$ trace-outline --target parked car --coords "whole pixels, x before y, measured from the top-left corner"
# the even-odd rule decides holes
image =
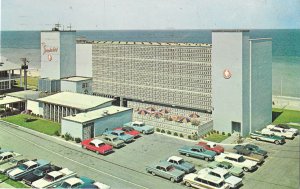
[[[184,176],[183,181],[184,184],[189,187],[191,186],[195,188],[201,189],[205,188],[214,189],[229,189],[229,185],[226,183],[225,183],[224,179],[219,178],[208,174],[200,174],[202,175],[191,173]]]
[[[97,138],[103,141],[103,142],[112,146],[115,148],[119,148],[125,146],[125,142],[117,138],[119,137],[112,135],[106,135],[108,136],[103,135],[102,136],[98,136],[95,138]]]
[[[243,184],[242,179],[232,175],[226,170],[221,168],[216,168],[212,169],[208,168],[203,168],[205,169],[201,169],[198,173],[198,175],[204,174],[208,174],[222,179],[231,187],[229,188],[237,188],[241,186]]]
[[[42,178],[46,175],[46,173],[54,171],[58,171],[62,169],[61,167],[58,167],[54,165],[50,165],[50,164],[48,165],[43,167],[35,170],[31,173],[30,173],[23,178],[23,182],[29,186],[31,186],[31,185],[33,182]]]
[[[11,152],[4,152],[0,154],[0,165],[5,163],[9,161],[15,157],[22,155],[17,153]]]
[[[187,155],[185,156],[190,156],[203,159],[207,161],[212,161],[216,155],[216,152],[204,149],[203,147],[199,146],[184,146],[177,150],[181,154]]]
[[[221,154],[215,157],[215,161],[220,162],[221,162],[225,161],[233,164],[234,166],[242,168],[245,172],[247,172],[255,170],[257,167],[257,162],[249,160],[243,157],[242,155],[230,153],[221,153]]]
[[[181,181],[185,173],[184,171],[177,170],[171,163],[164,161],[165,162],[160,162],[146,167],[146,171],[154,176],[156,175],[167,179],[173,181],[171,182],[176,182]]]
[[[100,154],[104,155],[112,152],[113,151],[112,149],[113,147],[109,145],[104,143],[102,140],[98,139],[89,139],[85,140],[81,142],[82,148],[88,149],[89,150],[94,151],[98,154]]]
[[[34,188],[51,188],[59,186],[63,181],[70,178],[75,176],[76,174],[76,173],[72,171],[67,168],[65,168],[58,171],[53,171],[49,172],[42,178],[33,182],[31,186]]]
[[[205,143],[207,142],[199,142],[197,145],[201,146],[205,148],[207,150],[215,151],[217,154],[223,153],[224,152],[224,148],[222,146],[215,144],[217,143],[209,142]]]
[[[127,126],[125,126],[123,127],[116,128],[113,130],[121,130],[125,132],[125,133],[134,137],[135,138],[137,138],[141,136],[140,132],[131,127]]]
[[[275,135],[280,136],[284,136],[286,138],[293,139],[298,133],[298,129],[294,129],[294,128],[287,129],[279,127],[277,127],[274,125],[269,125],[264,129],[267,129],[273,132],[274,132]]]
[[[238,177],[242,177],[244,174],[242,169],[233,165],[234,164],[225,161],[219,162],[215,161],[210,163],[207,165],[207,167],[212,169],[215,168],[221,168],[226,170],[231,174]]]
[[[154,133],[154,127],[152,126],[145,125],[145,123],[144,122],[136,121],[135,122],[131,122],[124,124],[124,126],[128,126],[131,127],[136,130],[144,134],[149,134]]]
[[[264,134],[270,134],[268,135],[274,134],[274,135],[290,139],[293,139],[294,138],[294,134],[290,132],[287,132],[283,129],[273,129],[275,128],[271,129],[266,128],[262,129],[261,133]]]
[[[104,132],[103,135],[113,135],[118,137],[118,139],[122,140],[126,143],[132,142],[134,139],[134,137],[130,135],[124,133],[126,132],[118,130],[113,131],[115,130],[111,130]]]
[[[110,189],[111,187],[105,184],[98,182],[96,182],[92,184],[86,184],[82,186],[78,187],[80,188],[93,189]]]
[[[285,139],[284,137],[276,136],[273,134],[262,134],[262,133],[258,131],[254,131],[256,132],[250,133],[250,137],[259,141],[263,141],[275,143],[276,145],[283,144],[285,143]]]
[[[41,168],[50,164],[50,162],[46,160],[38,160],[34,161],[30,160],[28,161],[23,163],[19,165],[15,168],[11,170],[8,171],[7,174],[8,175],[10,179],[15,180],[21,180],[28,174],[39,168]]]
[[[19,157],[16,157],[12,159],[10,159],[10,161],[0,165],[0,173],[4,174],[5,173],[11,169],[12,169],[25,162],[29,160],[27,159],[22,156],[17,156]]]
[[[258,146],[253,144],[248,144],[244,145],[245,148],[255,154],[261,155],[265,157],[267,157],[267,151],[266,151],[262,149]],[[239,145],[238,145],[236,146],[241,146]]]
[[[242,155],[247,159],[252,160],[258,162],[258,164],[262,164],[264,161],[264,156],[256,154],[253,153],[244,146],[240,145],[237,145],[232,148],[235,150],[235,153]]]
[[[299,130],[295,128],[292,128],[286,124],[279,124],[274,126],[276,127],[274,128],[281,128],[286,130],[286,131],[294,133],[296,135],[300,134],[299,133]],[[274,125],[269,125],[272,126]]]
[[[94,183],[95,181],[89,178],[85,177],[81,177],[77,178],[78,177],[72,177],[67,179],[58,186],[57,188],[77,188],[84,187],[84,185],[89,185]]]
[[[190,173],[196,171],[195,166],[191,163],[184,161],[184,159],[180,157],[176,156],[172,156],[165,160],[170,163],[177,169],[185,172],[186,173]]]

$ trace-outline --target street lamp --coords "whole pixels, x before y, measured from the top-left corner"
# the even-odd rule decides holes
[[[30,62],[26,59],[28,58],[20,58],[23,63],[21,66],[21,69],[24,70],[24,90],[27,90],[27,73],[28,67],[27,63],[28,63]]]

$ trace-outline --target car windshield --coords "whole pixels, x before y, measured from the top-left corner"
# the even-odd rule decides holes
[[[182,159],[178,161],[178,164],[183,164],[184,162],[184,160]]]
[[[230,173],[228,173],[224,175],[225,180],[226,179],[230,177],[231,176]]]
[[[124,134],[124,132],[118,134],[121,136],[125,135]]]
[[[63,188],[71,188],[71,185],[69,183],[65,182],[63,182],[60,187]]]
[[[114,141],[117,141],[117,138],[113,138],[110,140]]]
[[[174,167],[170,165],[170,167],[169,165],[166,169],[167,171],[171,171],[175,169]]]
[[[218,186],[219,187],[221,187],[226,183],[223,181],[219,183]]]
[[[25,170],[29,167],[28,166],[24,164],[20,164],[22,165],[19,165],[19,169],[24,170]]]
[[[45,174],[44,180],[49,181],[47,182],[51,182],[55,179],[53,177],[47,174],[46,176]]]
[[[242,156],[238,158],[238,162],[244,162],[245,160],[246,159]]]
[[[35,170],[34,170],[33,174],[37,176],[39,176],[43,174],[43,172],[41,170],[37,169]]]
[[[104,146],[106,144],[104,143],[100,143],[99,142],[98,147]]]

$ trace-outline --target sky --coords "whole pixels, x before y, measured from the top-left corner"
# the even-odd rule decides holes
[[[66,27],[71,24],[73,29],[80,30],[150,30],[181,29],[300,29],[300,0],[1,0],[1,30],[37,30],[50,29],[54,24],[58,22]]]

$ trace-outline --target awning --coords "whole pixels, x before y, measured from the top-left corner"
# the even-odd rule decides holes
[[[4,105],[14,103],[20,102],[24,102],[25,100],[13,97],[7,96],[6,97],[0,98],[0,105]]]

